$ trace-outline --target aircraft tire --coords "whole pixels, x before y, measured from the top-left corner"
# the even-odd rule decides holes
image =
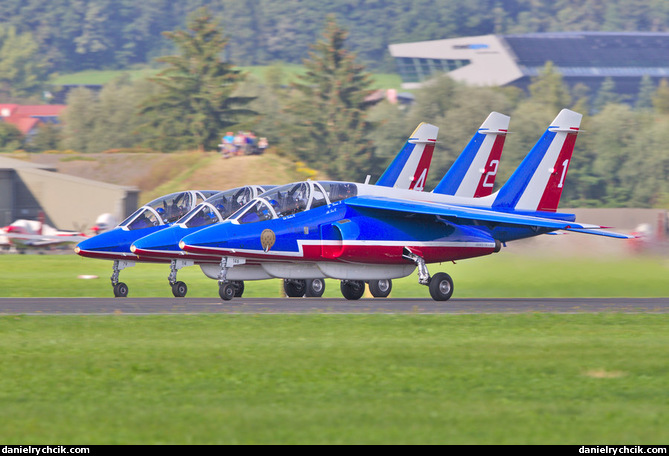
[[[430,293],[433,299],[437,301],[445,301],[451,298],[454,290],[453,281],[449,275],[445,273],[437,273],[432,277],[430,281],[429,286]]]
[[[325,289],[325,284],[324,279],[312,279],[310,280],[306,280],[306,288],[305,297],[322,297]]]
[[[243,281],[234,281],[230,283],[232,283],[235,289],[235,293],[234,296],[237,297],[242,297],[245,288],[244,283]]]
[[[342,280],[340,284],[340,289],[343,297],[349,300],[358,300],[363,296],[365,288],[365,282],[361,281],[349,280]]]
[[[219,295],[223,300],[228,301],[232,299],[235,295],[235,286],[231,283],[224,283],[220,285],[219,290]]]
[[[172,286],[172,292],[175,297],[185,297],[187,293],[187,286],[184,282],[180,281],[176,281]]]
[[[120,282],[113,286],[114,296],[117,297],[123,297],[123,298],[127,297],[128,293],[128,287],[125,283],[121,282]]]
[[[284,279],[284,291],[287,297],[304,297],[307,285],[305,280],[300,280]]]
[[[392,289],[392,279],[382,279],[380,280],[374,280],[368,282],[370,292],[374,298],[384,298],[388,297]]]

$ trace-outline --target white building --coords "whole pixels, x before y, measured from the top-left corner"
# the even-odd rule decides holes
[[[488,35],[389,45],[390,54],[394,57],[405,88],[410,89],[420,87],[422,83],[440,73],[446,73],[455,80],[478,86],[501,86],[512,85],[526,89],[533,77],[538,76],[547,62],[551,62],[567,84],[572,87],[579,83],[588,86],[591,94],[596,93],[606,78],[612,78],[617,93],[634,99],[637,95],[642,76],[648,75],[657,86],[660,79],[669,77],[669,33],[566,32],[562,33],[542,33],[511,35]]]

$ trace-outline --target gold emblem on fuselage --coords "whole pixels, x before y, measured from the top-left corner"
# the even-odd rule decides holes
[[[265,252],[268,252],[275,242],[276,238],[275,233],[270,229],[265,229],[261,234],[260,241],[261,239],[261,244]]]

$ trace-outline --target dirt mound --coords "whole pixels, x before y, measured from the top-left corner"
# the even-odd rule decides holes
[[[99,181],[138,188],[141,192],[140,201],[149,200],[171,192],[189,189],[206,189],[221,190],[249,184],[273,184],[278,185],[309,178],[320,179],[325,177],[288,158],[269,153],[263,155],[241,156],[223,159],[220,154],[211,152],[183,152],[170,154],[148,153],[57,154],[32,154],[28,157],[31,162],[53,166],[58,172]]]

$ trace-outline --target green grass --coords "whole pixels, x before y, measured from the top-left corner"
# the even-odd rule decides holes
[[[80,72],[55,76],[50,82],[55,85],[72,84],[104,84],[127,73],[133,79],[139,79],[153,76],[159,72],[159,69],[146,68],[138,70],[88,70]],[[372,73],[373,88],[391,88],[400,89],[402,83],[401,78],[398,74]],[[286,84],[297,76],[305,72],[303,65],[289,64],[284,63],[279,67],[284,74]],[[271,66],[241,66],[237,68],[254,76],[260,80],[264,80],[266,71]]]
[[[455,264],[429,265],[431,274],[441,271],[451,274],[455,284],[454,298],[481,297],[669,297],[669,259],[665,257],[621,257],[580,259],[568,258],[534,258],[503,252],[492,256],[461,261]],[[85,258],[74,255],[0,255],[0,297],[41,296],[90,297],[112,297],[110,282],[112,262]],[[129,287],[131,297],[172,297],[167,280],[169,269],[168,264],[138,264],[121,272],[120,277]],[[217,281],[206,278],[196,265],[179,270],[178,278],[188,284],[188,297],[218,297]],[[427,288],[417,283],[417,273],[394,281],[391,297],[430,297]],[[281,280],[246,281],[245,296],[256,297],[280,297],[282,288]],[[326,280],[326,297],[341,297],[337,280]],[[79,276],[96,276],[96,279],[80,279]]]
[[[669,315],[582,314],[578,315],[525,314],[521,315],[205,315],[153,316],[0,316],[0,440],[5,444],[531,444],[665,444],[669,438]]]

